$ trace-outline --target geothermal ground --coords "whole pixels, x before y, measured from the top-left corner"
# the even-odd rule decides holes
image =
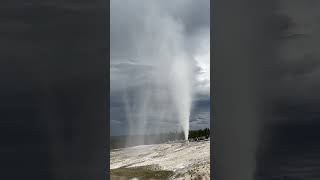
[[[210,141],[201,141],[199,142],[177,142],[161,144],[136,146],[128,148],[116,149],[112,150],[110,154],[111,155],[110,162],[111,179],[210,179]]]

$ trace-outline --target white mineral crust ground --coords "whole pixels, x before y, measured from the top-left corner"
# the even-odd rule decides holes
[[[110,152],[110,169],[114,169],[122,167],[134,167],[151,165],[160,170],[167,170],[174,171],[175,177],[174,179],[192,179],[199,176],[203,179],[210,179],[210,141],[202,141],[200,142],[180,142],[150,145],[144,145],[132,147],[127,148],[115,149]]]

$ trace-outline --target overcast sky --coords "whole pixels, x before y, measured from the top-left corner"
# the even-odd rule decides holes
[[[136,87],[136,89],[143,89],[144,83],[148,78],[148,73],[153,70],[152,64],[153,58],[148,56],[158,53],[166,54],[166,51],[170,51],[170,48],[162,48],[161,45],[170,46],[178,41],[183,43],[184,50],[192,59],[190,63],[194,66],[194,70],[195,74],[191,77],[193,93],[193,101],[190,125],[190,129],[196,129],[209,127],[210,90],[210,4],[210,0],[202,0],[198,1],[190,0],[177,0],[173,1],[167,0],[158,1],[138,0],[134,1],[126,0],[112,0],[110,6],[111,10],[110,25],[110,54],[111,58],[110,81],[111,90],[110,95],[110,122],[112,135],[127,134],[128,122],[125,113],[123,103],[123,91],[124,87]],[[143,51],[138,47],[144,46]],[[168,122],[167,127],[172,126]],[[149,60],[142,60],[147,58]]]

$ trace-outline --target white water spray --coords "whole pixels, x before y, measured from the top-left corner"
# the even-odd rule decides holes
[[[180,59],[175,60],[172,64],[172,79],[171,84],[174,101],[174,102],[176,106],[178,115],[178,119],[182,127],[184,132],[185,140],[189,139],[188,138],[189,128],[189,119],[191,107],[191,85],[190,81],[191,77],[190,76],[191,72],[190,68],[187,63],[183,59],[183,57]]]

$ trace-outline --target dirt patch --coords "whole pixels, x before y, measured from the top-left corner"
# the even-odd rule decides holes
[[[115,169],[111,169],[110,172],[110,179],[113,180],[123,180],[136,178],[140,180],[144,180],[148,179],[152,180],[153,179],[168,179],[171,175],[172,177],[173,173],[172,171],[160,170],[155,170],[155,167],[149,166],[142,166],[140,167],[135,167],[127,168],[123,167]]]

